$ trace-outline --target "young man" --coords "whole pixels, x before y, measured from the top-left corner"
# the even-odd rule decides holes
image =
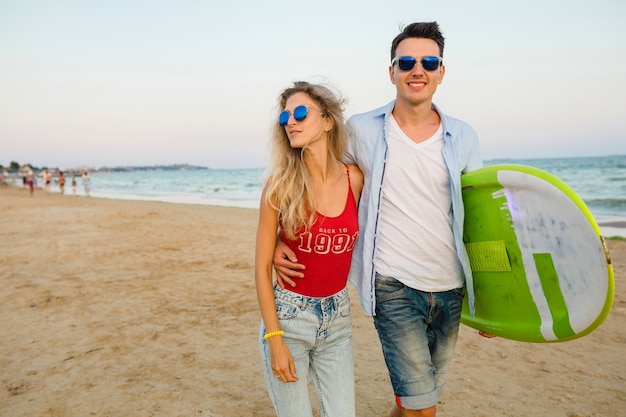
[[[396,399],[396,405],[391,412],[391,417],[434,416],[458,335],[464,288],[473,307],[472,275],[462,238],[464,215],[460,181],[461,174],[482,167],[477,135],[467,123],[446,115],[432,103],[432,99],[446,72],[442,61],[444,40],[436,22],[408,24],[392,42],[389,76],[396,89],[396,99],[383,107],[349,118],[348,126],[353,135],[346,157],[347,162],[357,164],[364,174],[364,184],[359,211],[360,235],[354,250],[349,279],[357,288],[365,313],[373,315]],[[288,261],[298,262],[288,251],[277,247],[274,260],[279,279],[295,286],[287,277],[303,277],[303,273],[294,271],[305,267]]]

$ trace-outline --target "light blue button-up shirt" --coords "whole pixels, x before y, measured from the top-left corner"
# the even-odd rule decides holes
[[[361,304],[366,314],[373,315],[375,310],[375,299],[374,284],[377,254],[377,247],[381,205],[384,187],[388,147],[386,139],[388,128],[388,121],[395,104],[395,100],[382,107],[365,113],[352,116],[347,123],[349,143],[345,161],[358,165],[364,175],[364,185],[359,206],[359,218],[360,232],[354,251],[348,280],[358,289]],[[474,296],[472,274],[467,253],[463,241],[464,210],[461,189],[461,174],[482,167],[478,137],[470,125],[462,121],[443,114],[437,107],[432,105],[441,117],[443,130],[443,157],[449,173],[452,205],[451,213],[453,233],[457,252],[463,271],[471,314],[474,314]]]

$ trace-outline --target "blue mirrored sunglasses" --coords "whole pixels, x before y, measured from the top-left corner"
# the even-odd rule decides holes
[[[307,117],[309,108],[316,110],[321,112],[321,110],[309,105],[300,105],[295,108],[292,113],[286,110],[280,113],[278,119],[280,126],[286,126],[288,122],[291,115],[292,115],[296,121],[302,121]]]
[[[411,56],[400,56],[402,57],[397,57],[392,60],[391,65],[398,64],[398,68],[403,71],[409,71],[413,69],[419,59]],[[439,68],[442,63],[442,58],[435,56],[423,56],[419,60],[423,69],[430,72],[435,71]]]

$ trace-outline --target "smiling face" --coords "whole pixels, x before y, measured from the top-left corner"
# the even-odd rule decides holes
[[[436,71],[425,71],[421,64],[420,59],[425,56],[440,56],[440,52],[439,47],[436,42],[430,39],[422,38],[407,38],[397,45],[395,57],[410,56],[417,58],[418,62],[411,70],[405,71],[400,70],[397,64],[389,67],[389,73],[391,81],[396,86],[397,94],[396,100],[400,104],[407,104],[413,106],[426,103],[430,106],[434,94],[438,85],[442,82],[445,72],[445,68],[442,64]]]
[[[284,110],[290,113],[288,121],[284,128],[292,148],[301,148],[311,146],[321,140],[327,140],[327,134],[332,127],[332,119],[324,116],[319,104],[305,93],[299,92],[289,97],[286,102]],[[294,110],[299,106],[305,106],[309,109],[306,117],[302,120],[298,121],[293,116]]]

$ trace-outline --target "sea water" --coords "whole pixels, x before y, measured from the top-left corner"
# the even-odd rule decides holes
[[[91,195],[96,197],[138,200],[148,200],[177,203],[196,204],[250,208],[258,208],[262,189],[262,183],[263,168],[254,168],[250,169],[198,169],[182,171],[167,170],[100,173],[91,174]],[[82,193],[80,177],[77,177],[79,194]]]
[[[179,171],[138,171],[118,173],[96,173],[92,175],[92,196],[108,198],[161,201],[166,202],[240,207],[247,208],[258,208],[262,189],[263,167],[250,169],[210,169]],[[485,160],[485,166],[497,164],[521,164],[535,167],[551,173],[569,185],[584,201],[599,224],[605,236],[626,236],[626,155],[615,156],[571,158]],[[83,194],[77,177],[79,194]]]

